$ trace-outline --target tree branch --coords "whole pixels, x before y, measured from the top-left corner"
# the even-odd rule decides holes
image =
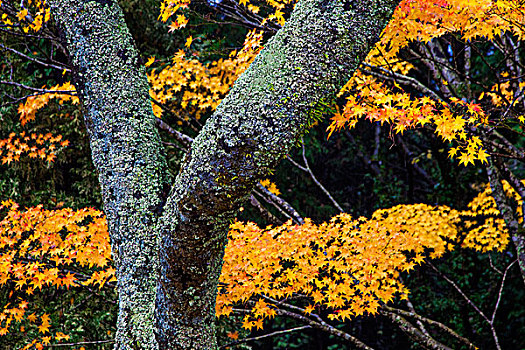
[[[305,325],[307,326],[302,326],[273,332],[259,336],[252,337],[246,338],[239,340],[220,346],[219,349],[229,348],[230,347],[244,343],[249,342],[260,340],[262,339],[274,337],[283,334],[287,334],[313,328],[309,325]]]

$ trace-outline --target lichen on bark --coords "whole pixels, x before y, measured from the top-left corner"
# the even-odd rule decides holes
[[[90,138],[94,163],[98,170],[117,271],[119,298],[119,313],[116,349],[213,349],[217,347],[214,331],[215,301],[229,223],[256,183],[270,172],[295,144],[311,121],[312,109],[335,94],[353,73],[379,36],[397,4],[397,0],[342,1],[338,0],[303,0],[297,4],[289,21],[268,43],[246,72],[241,76],[195,140],[165,203],[166,163],[147,96],[148,88],[143,67],[115,0],[48,0],[57,23],[64,31],[77,78],[76,85],[85,108],[85,118]],[[157,282],[156,305],[152,305]],[[157,265],[161,271],[157,279]]]
[[[158,217],[157,208],[161,205],[163,188],[166,184],[166,163],[147,94],[148,88],[145,71],[124,20],[123,14],[116,2],[110,0],[96,1],[72,0],[48,0],[53,15],[65,38],[75,71],[75,84],[83,105],[85,121],[89,135],[93,161],[98,172],[111,241],[113,257],[117,270],[119,301],[119,312],[117,324],[116,349],[158,349],[154,334],[154,304],[157,279],[157,234],[154,228]]]
[[[247,197],[256,183],[270,172],[295,144],[309,123],[312,108],[336,93],[350,77],[376,41],[395,8],[397,1],[345,1],[307,0],[298,2],[287,24],[271,39],[246,72],[236,81],[235,85],[196,138],[179,174],[166,204],[164,214],[159,224],[160,238],[160,262],[161,270],[156,305],[160,347],[166,349],[212,349],[217,346],[211,328],[214,321],[216,289],[221,267],[228,226],[234,217],[237,209]]]

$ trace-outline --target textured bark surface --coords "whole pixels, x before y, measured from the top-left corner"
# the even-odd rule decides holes
[[[159,336],[159,344],[162,349],[212,349],[216,347],[213,329],[217,283],[220,273],[228,226],[232,221],[237,209],[249,194],[256,182],[267,174],[298,140],[301,134],[312,120],[312,111],[321,102],[329,102],[350,77],[376,41],[399,1],[346,1],[306,0],[299,2],[287,23],[269,42],[250,67],[239,79],[195,140],[167,201],[159,229],[161,237],[160,262],[161,269],[156,308]]]
[[[118,6],[113,0],[49,0],[55,20],[64,31],[77,76],[76,85],[86,110],[85,117],[90,136],[93,158],[99,174],[117,270],[119,298],[119,313],[116,349],[216,349],[214,330],[215,301],[228,227],[239,207],[259,180],[268,174],[295,143],[311,122],[320,103],[328,103],[353,73],[378,38],[399,0],[303,0],[296,7],[290,20],[271,40],[248,70],[243,74],[195,140],[169,195],[167,202],[163,205],[166,165],[147,94],[148,88],[144,71]],[[160,266],[157,253],[159,247]]]
[[[155,226],[161,204],[161,195],[166,173],[166,163],[162,153],[162,145],[155,125],[150,103],[147,98],[148,86],[144,69],[129,33],[119,6],[113,1],[48,0],[54,17],[65,35],[68,49],[76,71],[76,86],[83,103],[86,124],[90,138],[93,161],[98,171],[111,240],[113,256],[117,269],[119,301],[119,310],[115,349],[158,349],[154,334],[154,304],[157,279],[157,237]]]
[[[516,207],[513,207],[506,195],[502,182],[502,180],[509,181],[502,174],[496,165],[495,165],[493,160],[490,160],[486,170],[493,197],[509,231],[513,243],[516,250],[518,263],[520,268],[521,275],[525,284],[525,223],[520,223],[518,217]],[[522,210],[525,209],[525,204],[523,204]]]

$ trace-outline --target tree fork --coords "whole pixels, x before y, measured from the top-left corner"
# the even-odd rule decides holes
[[[348,80],[378,39],[398,1],[346,1],[306,0],[298,3],[286,24],[268,43],[245,73],[241,76],[196,138],[172,189],[159,224],[161,269],[156,308],[160,345],[162,349],[212,349],[216,347],[213,326],[215,315],[215,300],[228,228],[239,206],[244,202],[257,182],[268,174],[298,141],[301,135],[311,122],[311,111],[321,102],[331,99]]]
[[[117,272],[119,299],[119,314],[115,349],[213,349],[217,347],[214,332],[215,300],[228,228],[237,210],[259,180],[268,174],[296,143],[311,121],[311,112],[321,102],[332,99],[351,76],[377,40],[399,0],[344,1],[328,0],[303,0],[297,4],[289,21],[268,43],[250,67],[239,79],[195,140],[164,204],[167,170],[160,140],[147,96],[148,87],[144,69],[123,18],[122,12],[114,0],[48,0],[54,17],[64,33],[75,70],[76,86],[83,103],[94,163],[98,171]]]

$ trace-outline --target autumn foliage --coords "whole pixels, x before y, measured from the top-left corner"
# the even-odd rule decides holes
[[[490,86],[489,90],[481,92],[471,100],[467,101],[457,97],[462,92],[456,91],[458,87],[441,72],[441,81],[435,82],[449,99],[443,100],[428,88],[426,96],[416,96],[406,92],[400,84],[412,85],[418,83],[407,77],[415,67],[412,63],[403,59],[399,53],[414,43],[428,43],[435,39],[451,33],[465,41],[494,40],[501,36],[511,35],[522,41],[525,36],[523,21],[525,9],[520,1],[416,1],[409,0],[402,3],[397,10],[376,47],[368,56],[364,64],[364,70],[359,70],[348,83],[341,93],[347,92],[347,102],[342,111],[336,113],[329,128],[330,133],[345,127],[352,128],[362,117],[370,121],[390,124],[396,133],[402,133],[407,129],[426,126],[432,130],[446,142],[454,142],[455,146],[449,150],[450,156],[459,159],[459,163],[464,165],[473,164],[476,159],[486,164],[488,155],[479,137],[469,131],[472,127],[477,128],[494,125],[495,121],[490,121],[480,103],[489,104],[499,107],[514,100],[515,89],[522,90],[524,82],[511,87],[508,70],[500,72],[500,83]],[[502,121],[511,125],[518,123],[522,129],[525,118],[521,116],[512,120]],[[385,84],[378,76],[393,76],[394,84]],[[380,74],[367,74],[367,68],[371,66],[379,67]],[[488,104],[486,110],[493,108]]]
[[[365,314],[375,314],[380,306],[399,298],[406,298],[410,292],[399,279],[400,272],[409,272],[428,259],[437,258],[458,245],[486,252],[504,250],[510,239],[488,188],[471,202],[468,210],[458,211],[445,206],[434,207],[422,204],[404,205],[376,211],[370,219],[341,214],[324,223],[317,225],[308,220],[304,225],[295,225],[290,221],[281,226],[261,228],[254,224],[237,222],[231,225],[217,301],[217,316],[228,316],[237,305],[247,305],[250,311],[244,318],[243,327],[263,329],[263,319],[279,315],[279,301],[298,296],[302,301],[300,308],[307,315],[317,310],[329,310],[329,319],[343,320]],[[29,345],[47,344],[51,339],[60,340],[58,335],[68,331],[51,324],[49,316],[32,309],[26,298],[49,288],[81,288],[88,285],[100,289],[115,281],[115,270],[111,265],[109,237],[104,216],[100,211],[89,208],[75,211],[70,209],[44,210],[41,206],[21,210],[15,202],[3,201],[2,208],[8,212],[0,223],[0,285],[10,285],[12,301],[5,306],[0,316],[0,334],[6,334],[24,328],[35,327],[42,335],[40,339],[28,339]]]
[[[376,314],[380,307],[407,297],[410,292],[400,278],[428,260],[443,257],[445,253],[460,247],[484,252],[503,251],[510,241],[508,230],[487,185],[465,210],[423,204],[401,205],[375,211],[369,218],[340,213],[325,222],[315,223],[307,218],[302,226],[289,221],[279,226],[261,227],[251,222],[236,222],[231,224],[217,300],[216,316],[225,317],[240,308],[244,311],[242,328],[263,329],[265,319],[284,314],[280,302],[294,299],[297,310],[304,317],[324,311],[330,320],[344,321],[361,315]],[[518,0],[476,1],[454,0],[404,0],[376,46],[361,68],[338,94],[345,104],[334,108],[327,134],[353,128],[363,120],[390,126],[390,137],[416,128],[430,130],[449,146],[447,152],[462,165],[487,164],[491,155],[490,145],[483,136],[486,129],[499,127],[525,132],[525,115],[510,112],[496,118],[492,112],[515,105],[525,84],[504,69],[495,72],[499,83],[462,93],[465,88],[443,70],[432,82],[433,90],[423,86],[410,74],[417,74],[417,65],[405,58],[413,45],[426,44],[449,34],[462,42],[500,42],[505,35],[522,42],[525,35],[525,7]],[[68,339],[67,330],[52,322],[54,316],[41,312],[28,302],[31,296],[49,289],[112,288],[116,280],[111,260],[109,237],[103,212],[92,208],[75,210],[66,208],[46,209],[42,206],[22,208],[7,198],[2,198],[3,219],[0,223],[0,284],[10,289],[9,301],[0,313],[0,336],[33,329],[39,337],[27,337],[27,348],[43,346]],[[188,36],[185,46],[169,59],[150,57],[146,64],[153,112],[159,119],[175,113],[181,121],[199,120],[215,109],[239,76],[253,61],[264,45],[264,30],[249,30],[243,46],[221,59],[202,63],[193,47],[196,39]],[[53,162],[58,151],[66,150],[70,142],[59,135],[27,131],[0,140],[0,161],[8,166],[26,156]],[[30,125],[49,103],[78,103],[72,84],[64,83],[47,88],[48,92],[29,97],[18,106],[21,126]],[[292,1],[241,1],[237,5],[260,19],[261,28],[274,29],[284,25],[286,13],[294,6]],[[8,27],[19,20],[21,32],[38,32],[49,19],[49,11],[38,0],[19,12],[16,19],[3,14],[0,21]],[[161,5],[159,19],[168,23],[170,32],[191,26],[188,0],[166,0]],[[512,186],[505,182],[506,195],[516,203],[516,216],[522,218],[522,199]],[[275,195],[281,194],[274,183],[266,180],[261,183]]]

